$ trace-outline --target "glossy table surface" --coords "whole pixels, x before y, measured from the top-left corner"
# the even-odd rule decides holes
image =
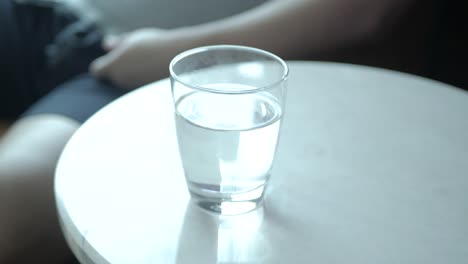
[[[57,167],[55,187],[60,220],[69,245],[82,263],[400,263],[465,263],[468,259],[468,93],[448,85],[414,76],[385,70],[346,64],[288,61],[291,70],[286,108],[277,157],[263,207],[245,215],[224,217],[206,212],[191,203],[185,183],[176,141],[169,81],[163,80],[133,91],[102,109],[81,127],[66,146]]]

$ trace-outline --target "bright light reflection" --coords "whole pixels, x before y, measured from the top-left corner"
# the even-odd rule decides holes
[[[241,74],[257,78],[260,78],[264,73],[264,68],[261,63],[255,62],[250,62],[248,63],[243,63],[238,66],[238,70]]]
[[[219,218],[217,252],[217,263],[236,263],[257,262],[264,258],[266,253],[265,245],[263,245],[264,240],[260,230],[264,215],[264,211],[263,206],[257,209],[245,214],[233,216],[226,216],[220,215]]]

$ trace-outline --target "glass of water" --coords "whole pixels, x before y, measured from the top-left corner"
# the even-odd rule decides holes
[[[264,191],[270,177],[271,168],[274,160],[284,108],[288,73],[288,67],[282,59],[272,53],[251,47],[227,45],[217,45],[197,48],[183,52],[174,58],[170,64],[171,82],[172,93],[175,107],[175,121],[180,154],[189,191],[198,205],[205,209],[223,214],[238,214],[250,211],[258,207],[262,203]]]

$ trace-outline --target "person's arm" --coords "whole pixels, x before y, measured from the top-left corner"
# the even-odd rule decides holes
[[[237,15],[208,23],[164,31],[147,29],[138,31],[127,36],[121,41],[105,56],[100,58],[93,63],[91,69],[94,74],[100,77],[108,78],[121,85],[131,87],[135,87],[167,76],[169,62],[176,54],[193,47],[216,44],[235,44],[252,46],[270,51],[277,54],[285,59],[297,59],[304,55],[332,50],[360,40],[378,31],[399,15],[411,1],[405,0],[274,0]]]
[[[271,51],[287,59],[298,58],[307,53],[315,53],[327,50],[334,49],[339,46],[344,46],[367,37],[380,30],[393,21],[411,0],[404,0],[273,0],[241,14],[211,23],[179,29],[187,34],[198,40],[200,44],[217,43],[239,44],[253,46]]]

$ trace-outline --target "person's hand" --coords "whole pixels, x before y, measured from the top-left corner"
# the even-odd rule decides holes
[[[170,60],[179,52],[176,37],[168,31],[156,29],[141,29],[119,36],[110,36],[105,38],[103,42],[103,47],[109,52],[103,56],[98,58],[91,63],[90,68],[91,73],[97,77],[107,79],[111,81],[118,86],[126,88],[135,88],[140,86],[163,78],[168,77],[168,69]]]

